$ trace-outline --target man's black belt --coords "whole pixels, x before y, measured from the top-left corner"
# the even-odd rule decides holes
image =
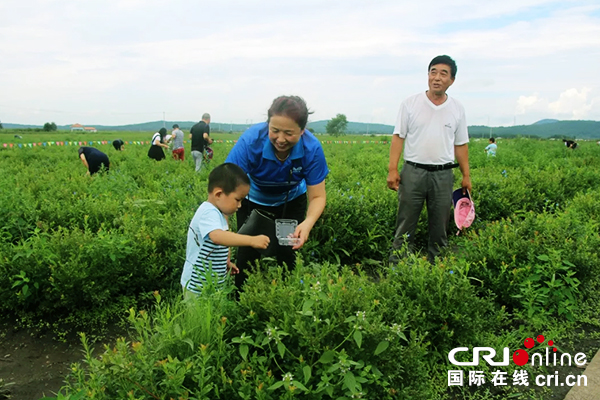
[[[449,163],[440,165],[430,164],[421,164],[410,161],[405,161],[406,163],[415,167],[418,168],[424,169],[428,171],[438,171],[442,170],[451,169],[458,167],[460,165],[457,163]]]

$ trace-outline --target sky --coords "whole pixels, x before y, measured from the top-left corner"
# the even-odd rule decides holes
[[[156,0],[1,0],[0,5],[0,122],[41,125],[51,121],[58,124],[119,125],[160,120],[175,121],[197,121],[205,111],[211,114],[213,123],[255,123],[263,121],[274,98],[280,95],[299,95],[307,101],[312,121],[331,119],[341,112],[351,121],[394,125],[401,102],[410,95],[427,90],[427,67],[432,58],[443,53],[455,58],[458,68],[456,80],[447,92],[464,104],[468,125],[507,126],[529,124],[545,118],[564,120],[600,120],[600,4],[599,0],[562,1],[530,0],[476,1],[352,0],[242,0],[238,1]]]

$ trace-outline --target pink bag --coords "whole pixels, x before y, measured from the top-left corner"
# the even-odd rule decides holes
[[[473,222],[475,218],[475,211],[474,204],[471,198],[469,191],[467,190],[466,194],[463,194],[461,187],[453,192],[454,216],[455,221],[456,225],[459,229],[457,236],[461,230],[470,226]]]

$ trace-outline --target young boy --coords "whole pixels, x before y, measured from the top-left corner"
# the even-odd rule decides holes
[[[236,275],[240,270],[230,260],[230,247],[249,246],[258,249],[267,249],[270,239],[264,235],[253,236],[237,234],[229,231],[227,218],[235,213],[241,205],[241,201],[248,195],[250,182],[246,173],[237,165],[230,163],[224,163],[213,169],[208,178],[208,199],[200,205],[189,226],[187,237],[186,258],[180,282],[186,295],[190,292],[199,294],[211,268],[214,277],[221,285],[225,280],[227,271]]]
[[[495,142],[495,138],[491,137],[490,139],[489,137],[489,143],[485,150],[488,156],[492,156],[495,157],[496,155],[497,146]]]

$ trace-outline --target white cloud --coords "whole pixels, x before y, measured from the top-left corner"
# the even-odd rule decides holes
[[[539,117],[600,118],[599,86],[588,77],[595,75],[594,66],[600,64],[600,21],[597,0],[507,0],[500,2],[454,1],[451,13],[442,1],[348,1],[288,0],[197,2],[189,0],[90,0],[82,3],[63,0],[2,0],[0,14],[5,16],[0,31],[0,56],[4,61],[0,76],[3,98],[9,98],[12,108],[0,107],[2,121],[44,123],[39,118],[55,119],[60,124],[93,117],[103,124],[131,122],[132,115],[144,116],[163,109],[176,118],[193,120],[205,110],[211,110],[215,121],[241,122],[263,118],[272,98],[280,94],[301,94],[316,111],[312,119],[329,118],[339,112],[347,113],[349,119],[393,124],[402,98],[426,88],[426,65],[436,54],[451,54],[459,64],[459,75],[450,92],[465,104],[469,121],[512,123],[516,114],[527,124]],[[47,112],[15,112],[19,109],[62,111],[54,114]]]
[[[586,117],[588,113],[592,108],[592,104],[587,101],[588,94],[591,92],[591,88],[586,87],[579,91],[574,88],[569,89],[561,93],[558,100],[549,104],[548,107],[550,111],[554,112],[555,115],[572,115],[571,119],[582,119]]]
[[[524,115],[528,114],[537,115],[546,115],[546,118],[567,119],[577,120],[584,119],[600,115],[600,97],[592,98],[593,91],[591,87],[584,87],[580,89],[572,88],[565,90],[559,94],[556,100],[550,102],[547,98],[539,97],[538,93],[528,96],[521,95],[517,100],[516,111],[516,115]]]

